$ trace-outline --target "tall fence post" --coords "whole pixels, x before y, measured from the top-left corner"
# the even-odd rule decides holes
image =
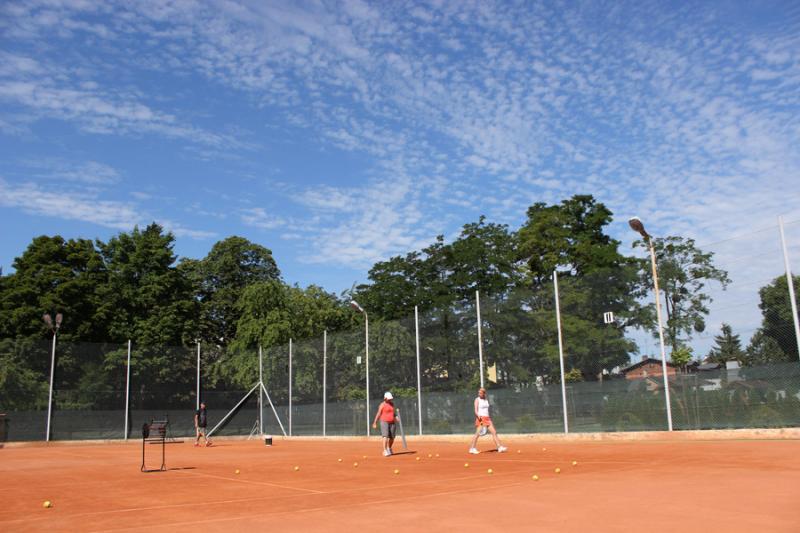
[[[365,362],[366,384],[366,407],[367,437],[370,437],[370,420],[369,375],[369,338],[368,315],[364,312],[365,318]]]
[[[326,406],[327,384],[327,330],[324,330],[323,337],[323,429],[323,436],[326,436]]]
[[[289,339],[289,436],[292,437],[292,339]]]
[[[422,426],[422,406],[421,383],[420,360],[420,340],[419,331],[418,310],[418,306],[415,306],[414,312],[415,316],[415,333],[417,377],[418,401],[418,434],[422,435],[423,431]]]
[[[124,440],[127,441],[129,432],[129,399],[130,381],[131,359],[131,341],[129,338],[127,345],[127,354],[126,377],[125,402],[125,417],[124,436]]]
[[[562,334],[560,308],[560,302],[557,271],[553,271],[553,276],[555,299],[557,325],[560,369],[561,379],[562,404],[563,410],[564,432],[569,434],[565,380],[564,357]]]
[[[200,409],[200,385],[201,363],[201,349],[199,340],[195,342],[197,343],[197,349],[196,360],[197,358],[196,367],[197,365],[196,374],[196,409]]]
[[[479,291],[476,290],[476,301],[477,323],[478,343],[479,361],[480,383],[481,388],[485,387],[484,386],[483,359],[482,336],[482,328],[480,308],[480,304]]]
[[[259,415],[258,422],[259,434],[262,435],[264,434],[263,423],[263,407],[262,402],[263,396],[262,392],[263,384],[263,351],[262,346],[259,346],[259,380],[258,403],[258,407]]]
[[[798,350],[798,355],[800,358],[800,320],[798,320],[798,313],[795,293],[794,288],[793,277],[791,271],[784,231],[783,218],[779,216],[779,223],[781,240],[784,259],[785,270],[791,305],[794,329],[796,338],[796,342]]]

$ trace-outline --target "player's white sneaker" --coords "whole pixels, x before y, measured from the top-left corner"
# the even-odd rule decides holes
[[[390,453],[388,450],[384,449],[382,453],[383,453],[383,456],[387,457],[391,454]]]
[[[500,453],[503,453],[507,451],[507,447],[503,446],[499,446],[497,450],[499,454]]]
[[[481,452],[475,448],[470,448],[469,451],[470,454],[478,454]]]

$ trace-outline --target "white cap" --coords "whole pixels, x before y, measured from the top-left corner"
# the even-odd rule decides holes
[[[393,395],[389,391],[385,392],[384,397],[385,400],[391,400],[393,399]]]

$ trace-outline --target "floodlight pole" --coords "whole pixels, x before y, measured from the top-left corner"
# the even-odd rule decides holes
[[[565,379],[564,355],[563,346],[560,309],[560,301],[558,285],[558,278],[557,271],[554,270],[553,275],[555,298],[557,324],[560,368],[563,413],[564,427],[564,433],[569,433]]]
[[[480,291],[476,290],[476,300],[477,322],[478,345],[479,361],[480,387],[483,388],[484,386],[483,359],[482,336],[482,329],[480,309],[480,303],[479,292]]]
[[[289,342],[289,376],[288,393],[289,397],[288,399],[289,403],[288,426],[289,432],[289,436],[292,436],[292,353],[293,349],[292,340],[290,337]]]
[[[129,392],[130,388],[131,350],[131,341],[129,338],[127,348],[127,359],[126,382],[126,389],[125,412],[125,419],[124,440],[127,441],[128,440],[129,414]]]
[[[779,224],[782,247],[784,258],[785,271],[789,293],[794,327],[798,352],[798,356],[800,356],[800,320],[798,320],[798,312],[794,288],[793,277],[791,272],[784,231],[783,218],[779,215]]]
[[[51,355],[50,381],[49,386],[48,413],[46,427],[46,442],[50,442],[52,410],[52,402],[54,381],[55,356],[57,335],[62,319],[62,313],[57,313],[55,322],[54,324],[49,314],[45,314],[43,318],[45,322],[50,328],[53,333]]]
[[[419,331],[418,310],[418,306],[415,306],[415,329],[416,351],[417,374],[418,396],[418,427],[419,435],[422,435],[422,405],[421,384],[420,361],[420,348]]]
[[[665,397],[668,426],[668,431],[673,431],[673,427],[668,376],[667,370],[664,337],[663,330],[660,297],[660,292],[658,282],[656,257],[652,237],[645,230],[642,222],[638,217],[634,217],[629,220],[629,224],[634,231],[640,233],[649,247],[654,285],[656,307],[662,364],[662,368],[665,391]]]

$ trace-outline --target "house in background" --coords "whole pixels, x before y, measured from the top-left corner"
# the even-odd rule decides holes
[[[625,378],[629,380],[643,379],[656,376],[660,377],[663,376],[661,360],[646,356],[642,356],[642,359],[638,362],[621,369],[621,371]],[[667,361],[667,374],[669,378],[678,374],[678,366]]]

